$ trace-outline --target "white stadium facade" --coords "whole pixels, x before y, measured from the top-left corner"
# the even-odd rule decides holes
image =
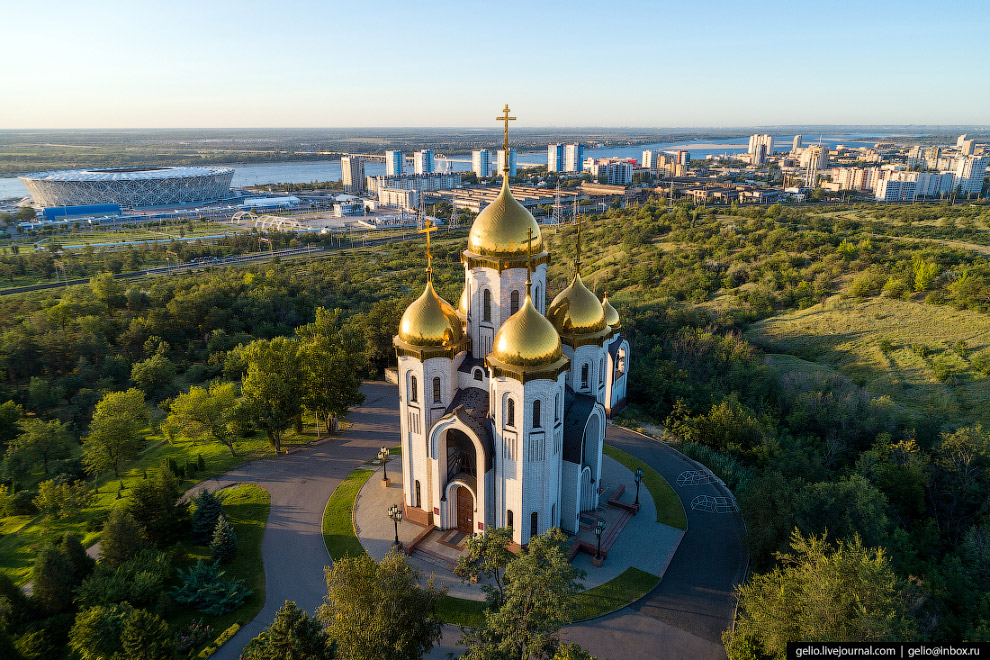
[[[49,171],[30,174],[19,177],[37,205],[44,207],[75,206],[98,204],[116,204],[125,208],[135,208],[182,205],[211,202],[228,197],[234,170],[230,168],[205,166],[182,166],[178,167],[134,167]]]

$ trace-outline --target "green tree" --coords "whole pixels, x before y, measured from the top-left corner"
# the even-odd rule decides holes
[[[66,611],[71,608],[71,598],[67,598],[81,581],[76,568],[69,557],[58,544],[48,544],[38,552],[32,572],[32,599],[45,614],[51,615]]]
[[[929,290],[934,282],[938,274],[938,264],[926,261],[919,255],[915,255],[912,263],[915,273],[914,290],[919,292]]]
[[[8,445],[19,435],[23,432],[20,422],[23,416],[23,408],[18,404],[9,400],[0,405],[0,452],[5,451]]]
[[[462,641],[467,647],[467,652],[461,657],[472,660],[495,658],[516,658],[520,660],[552,658],[560,648],[559,630],[570,619],[575,607],[575,598],[583,572],[570,565],[564,546],[566,538],[560,530],[552,529],[544,534],[531,538],[527,551],[515,556],[509,563],[505,571],[504,599],[500,607],[486,611],[484,624],[479,628],[465,633]]]
[[[141,480],[132,489],[127,506],[128,511],[142,530],[143,538],[149,543],[158,547],[170,545],[185,531],[188,518],[188,502],[180,500],[181,490],[179,480],[170,470],[161,469],[157,471],[153,478]]]
[[[221,515],[215,525],[214,533],[210,545],[211,553],[214,560],[221,564],[229,563],[236,557],[238,546],[235,530],[226,515]]]
[[[20,422],[21,433],[11,447],[12,453],[17,453],[22,458],[30,462],[40,461],[44,471],[47,475],[50,461],[69,457],[71,450],[71,437],[67,426],[56,420],[45,422],[35,418],[27,418]]]
[[[109,272],[102,272],[90,279],[90,287],[94,295],[100,302],[106,306],[109,313],[112,314],[114,307],[118,305],[124,293],[124,288],[122,284],[114,278],[113,274]]]
[[[277,337],[271,340],[258,340],[247,346],[244,353],[248,368],[242,383],[242,389],[246,410],[255,424],[266,432],[271,445],[277,453],[281,451],[281,437],[302,409],[301,402],[303,395],[304,379],[299,342],[285,337]]]
[[[513,556],[508,546],[512,543],[512,529],[507,528],[490,528],[483,534],[470,537],[466,544],[467,554],[458,558],[455,573],[462,578],[470,578],[477,580],[483,576],[491,579],[495,586],[484,585],[490,606],[497,607],[501,605],[504,595],[503,574]]]
[[[147,549],[139,552],[120,564],[114,564],[105,560],[100,562],[93,573],[86,578],[76,591],[76,600],[81,608],[127,603],[133,606],[156,611],[168,602],[163,599],[163,594],[167,584],[173,576],[172,557],[170,553]]]
[[[115,567],[121,565],[136,555],[147,546],[142,534],[142,530],[133,517],[125,508],[117,506],[111,509],[109,516],[103,528],[100,541],[101,561],[106,562]]]
[[[885,550],[866,548],[858,538],[850,542],[841,541],[832,546],[823,535],[806,537],[795,531],[791,541],[791,552],[780,557],[781,566],[768,573],[755,575],[738,589],[740,608],[735,627],[725,632],[722,638],[731,659],[755,657],[785,658],[787,641],[909,641],[917,638],[916,623],[909,610],[913,596],[908,585],[895,575]]]
[[[132,608],[127,605],[113,605],[92,607],[81,611],[77,614],[69,636],[69,645],[82,660],[122,660],[120,641],[125,624]]]
[[[173,388],[173,384],[176,374],[176,366],[166,357],[156,353],[149,358],[134,364],[131,371],[131,380],[149,396],[163,395],[168,393]]]
[[[222,501],[218,495],[205,489],[201,489],[191,500],[194,507],[191,531],[194,540],[201,544],[209,543],[212,539],[218,519],[223,516]]]
[[[120,636],[120,645],[123,652],[123,656],[129,660],[173,660],[176,647],[176,641],[166,622],[157,615],[141,609],[132,609],[126,618]]]
[[[302,347],[302,357],[305,369],[304,376],[303,403],[306,408],[313,412],[329,432],[336,432],[339,418],[343,417],[351,406],[359,405],[364,402],[365,396],[360,390],[361,381],[359,377],[359,356],[342,346],[333,346],[325,339]]]
[[[92,497],[85,482],[81,480],[72,482],[51,480],[47,480],[40,483],[38,487],[38,494],[33,501],[34,505],[43,513],[52,518],[69,518],[90,504]]]
[[[57,326],[64,333],[67,325],[75,321],[79,316],[79,306],[71,300],[63,299],[46,310],[47,317],[50,323]]]
[[[40,415],[49,415],[52,411],[65,396],[65,392],[63,388],[51,385],[47,380],[37,377],[32,377],[29,382],[28,397],[29,408],[36,413]]]
[[[441,622],[437,615],[437,607],[447,588],[436,586],[431,575],[425,588],[419,587],[419,572],[408,563],[403,555],[393,552],[378,562],[366,555],[339,559],[326,572],[328,594],[317,614],[331,639],[335,640],[341,655],[349,660],[403,660],[419,658],[431,650],[441,636]]]
[[[337,656],[329,637],[316,619],[312,619],[292,601],[285,601],[284,605],[278,610],[274,622],[266,629],[248,643],[241,655],[242,660],[332,660]]]
[[[186,435],[193,438],[210,438],[223,444],[230,450],[232,457],[236,455],[234,447],[235,430],[237,426],[239,411],[234,383],[225,382],[214,382],[207,388],[192,386],[188,393],[180,394],[171,404],[168,422],[176,427],[181,428]]]
[[[123,392],[113,392],[106,394],[96,406],[89,434],[83,442],[83,462],[88,472],[97,475],[109,469],[113,470],[114,476],[119,478],[121,465],[134,458],[144,443],[145,437],[142,432],[147,423],[147,411],[145,407],[144,394],[135,387]]]

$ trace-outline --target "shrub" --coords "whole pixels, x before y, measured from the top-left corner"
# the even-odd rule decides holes
[[[180,654],[185,655],[190,653],[204,644],[213,637],[214,631],[212,627],[206,624],[201,620],[192,620],[185,629],[180,632],[177,638],[177,648]]]
[[[931,352],[931,350],[929,346],[923,343],[913,343],[911,346],[911,350],[920,357],[925,358],[929,356]]]
[[[879,294],[884,286],[884,279],[882,274],[874,271],[866,271],[854,278],[850,286],[849,292],[851,296],[862,298]]]
[[[973,355],[971,362],[972,367],[980,373],[986,376],[990,376],[990,348]]]
[[[30,491],[22,490],[9,495],[6,502],[5,513],[8,516],[34,515],[38,510],[33,502],[34,497]]]
[[[903,281],[890,276],[882,289],[882,295],[892,298],[899,299],[905,298],[910,293],[910,287]]]
[[[887,354],[894,350],[894,346],[893,342],[890,338],[884,337],[879,340],[879,347],[882,353]]]
[[[941,291],[934,291],[925,297],[925,303],[931,305],[940,305],[945,303],[947,299],[945,293]]]
[[[83,481],[77,481],[70,483],[58,483],[54,480],[48,480],[40,483],[38,487],[38,494],[33,501],[35,506],[46,515],[59,519],[70,517],[88,505],[91,500],[91,494]]]
[[[224,573],[217,563],[206,563],[199,559],[196,565],[185,571],[178,571],[182,585],[174,588],[172,594],[176,601],[213,616],[218,616],[237,609],[252,593],[243,580],[237,579],[228,580],[223,578]]]
[[[238,547],[236,535],[234,529],[229,520],[225,515],[221,515],[216,523],[213,538],[210,545],[212,555],[215,561],[221,564],[226,564],[233,560],[236,556]]]
[[[204,660],[211,656],[240,630],[240,624],[234,623],[219,636],[214,640],[215,641],[205,648],[198,654],[197,658]]]
[[[162,597],[173,570],[171,557],[168,553],[146,549],[121,564],[117,567],[108,562],[101,562],[91,576],[84,580],[77,591],[76,596],[82,608],[97,606],[109,606],[125,602],[134,606],[156,611],[165,609],[166,604]]]

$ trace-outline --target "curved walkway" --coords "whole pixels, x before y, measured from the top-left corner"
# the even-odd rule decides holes
[[[689,528],[658,586],[639,602],[608,616],[565,628],[563,636],[602,659],[655,659],[660,648],[666,657],[725,659],[720,634],[730,624],[734,606],[733,587],[743,578],[747,560],[743,545],[743,524],[738,515],[692,512],[689,502],[698,494],[723,495],[715,485],[676,487],[677,475],[697,466],[664,443],[612,425],[608,430],[608,443],[648,463],[673,485],[685,508]],[[348,414],[353,426],[342,437],[282,458],[257,460],[203,483],[211,489],[248,481],[263,487],[271,494],[271,509],[262,545],[266,579],[266,601],[261,613],[213,656],[217,660],[236,660],[245,644],[269,625],[285,600],[292,600],[309,613],[321,604],[326,591],[322,569],[331,562],[322,538],[322,515],[329,496],[346,475],[374,456],[380,446],[399,444],[397,387],[382,383],[368,383],[361,387],[367,398],[365,404]],[[443,643],[427,657],[444,658],[448,652],[459,653],[457,627],[445,626]]]

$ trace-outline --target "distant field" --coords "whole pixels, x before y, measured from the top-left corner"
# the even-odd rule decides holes
[[[962,422],[979,421],[990,426],[990,379],[980,374],[972,365],[973,354],[990,349],[990,319],[987,315],[940,306],[880,298],[861,301],[833,298],[807,309],[773,317],[753,325],[746,333],[749,339],[769,352],[768,361],[787,370],[824,373],[837,371],[879,395],[889,394],[895,403],[917,414],[933,407],[951,414]]]

